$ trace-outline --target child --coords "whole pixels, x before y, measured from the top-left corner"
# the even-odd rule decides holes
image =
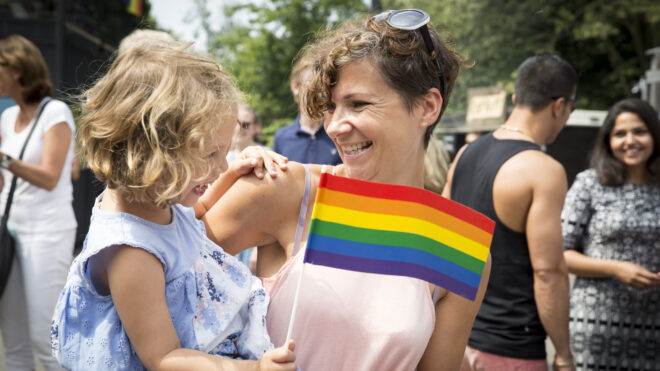
[[[66,286],[60,296],[54,315],[51,333],[52,351],[62,366],[71,369],[196,369],[295,370],[293,342],[273,350],[264,324],[268,299],[260,283],[244,265],[206,238],[203,224],[196,220],[191,208],[213,180],[227,168],[226,157],[237,118],[239,95],[231,78],[214,62],[177,47],[153,45],[145,48],[134,48],[121,53],[104,76],[84,95],[79,133],[84,159],[107,189],[96,201],[84,249],[71,266]],[[241,160],[232,168],[248,172],[257,161]]]

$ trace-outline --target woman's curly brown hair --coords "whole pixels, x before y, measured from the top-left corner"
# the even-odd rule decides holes
[[[367,58],[379,69],[384,80],[389,86],[398,92],[408,109],[412,110],[418,99],[432,88],[438,88],[443,98],[442,108],[434,124],[427,128],[424,140],[425,147],[438,121],[446,108],[459,71],[464,61],[451,45],[444,41],[429,23],[428,28],[432,39],[441,71],[438,71],[425,46],[424,41],[419,31],[410,31],[393,28],[384,21],[376,21],[370,17],[365,21],[350,21],[320,37],[316,42],[307,46],[302,52],[306,58],[313,59],[313,76],[308,87],[303,96],[303,109],[308,116],[314,119],[321,119],[324,113],[331,106],[331,90],[337,82],[338,71],[345,65],[354,61]]]
[[[223,123],[220,116],[235,115],[241,98],[233,80],[215,61],[188,51],[184,47],[153,46],[144,48],[133,48],[121,53],[112,64],[108,72],[90,89],[83,94],[82,113],[78,135],[84,158],[99,180],[110,188],[119,190],[129,201],[150,202],[163,206],[177,199],[206,161],[205,155],[219,129]],[[213,170],[206,166],[206,176]]]

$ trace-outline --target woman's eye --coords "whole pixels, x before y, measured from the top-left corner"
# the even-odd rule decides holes
[[[353,107],[356,108],[361,108],[368,105],[368,103],[366,102],[361,101],[357,101],[353,103]]]
[[[219,151],[215,151],[211,153],[207,156],[207,158],[212,159],[218,152]]]

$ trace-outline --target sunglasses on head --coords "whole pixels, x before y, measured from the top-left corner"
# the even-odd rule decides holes
[[[430,20],[430,16],[425,11],[418,9],[406,9],[404,10],[388,10],[372,17],[373,20],[378,21],[384,21],[389,25],[394,28],[402,30],[414,31],[419,29],[421,35],[424,41],[426,48],[438,71],[438,78],[440,83],[441,93],[444,93],[444,84],[440,75],[441,71],[440,65],[437,59],[434,45],[428,29],[427,25]]]

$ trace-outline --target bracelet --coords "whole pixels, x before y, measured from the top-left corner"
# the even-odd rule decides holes
[[[554,361],[554,365],[558,368],[570,367],[574,366],[574,361],[572,356],[569,361],[562,362],[558,362],[557,360],[557,356],[555,354]]]
[[[574,362],[571,360],[572,361],[564,362],[559,362],[555,361],[555,366],[559,368],[568,367],[574,366]]]

